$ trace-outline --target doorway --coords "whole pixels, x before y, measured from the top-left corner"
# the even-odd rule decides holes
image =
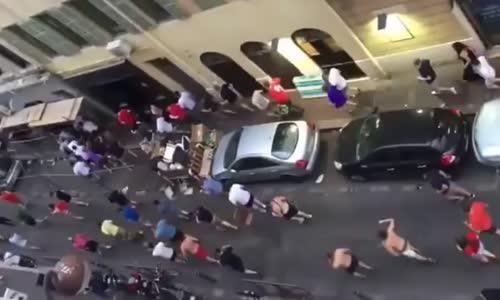
[[[289,61],[276,50],[278,39],[274,39],[270,46],[267,44],[260,42],[246,42],[242,44],[240,48],[243,53],[266,73],[271,77],[280,77],[282,86],[287,89],[295,88],[292,79],[297,76],[302,76],[301,72]]]
[[[339,69],[344,77],[348,79],[352,79],[366,77],[366,75],[357,65],[349,54],[337,44],[335,40],[326,32],[316,29],[311,29],[307,28],[295,31],[292,35],[292,38],[296,45],[300,48],[323,70],[328,70],[333,67]]]
[[[165,99],[175,99],[171,90],[165,87],[128,61],[121,63],[121,64],[67,79],[66,82],[71,86],[85,94],[102,103],[114,111],[118,111],[120,104],[125,102],[136,111],[144,111],[152,103],[156,100]]]
[[[254,78],[231,58],[223,54],[216,52],[206,52],[201,55],[200,59],[204,65],[226,82],[231,83],[236,90],[242,95],[249,98],[253,93],[254,90],[264,89]]]
[[[147,62],[182,86],[186,90],[193,94],[197,99],[210,98],[209,94],[208,94],[203,86],[191,77],[176,65],[166,58],[156,58]]]

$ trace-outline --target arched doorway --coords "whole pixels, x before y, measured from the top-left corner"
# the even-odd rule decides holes
[[[223,54],[215,52],[206,52],[201,55],[200,59],[204,65],[226,82],[231,83],[238,92],[244,96],[247,97],[251,96],[254,90],[263,88],[255,79],[231,58]]]
[[[343,76],[349,79],[356,78],[365,77],[366,75],[356,64],[350,55],[336,43],[336,41],[326,32],[316,29],[305,28],[295,31],[292,35],[293,41],[323,70],[334,67],[338,69],[342,72]]]
[[[293,77],[302,75],[300,71],[276,50],[272,47],[262,42],[246,42],[239,47],[243,53],[266,73],[272,77],[280,77],[282,86],[285,88],[294,88]],[[279,41],[276,39],[271,43],[273,45]]]

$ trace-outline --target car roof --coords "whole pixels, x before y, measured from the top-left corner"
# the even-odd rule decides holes
[[[379,118],[374,122],[378,122],[378,130],[373,131],[371,138],[374,146],[373,149],[384,147],[400,145],[400,146],[409,145],[418,145],[423,146],[432,144],[436,137],[437,125],[435,113],[438,109],[427,108],[425,109],[410,109],[394,111],[382,112],[370,118]]]
[[[500,131],[498,131],[498,124],[500,124],[500,98],[495,100],[484,103],[481,109],[477,115],[474,124],[474,134],[475,140],[480,149],[481,153],[483,151],[490,152],[489,149],[499,152],[497,147],[500,146]]]
[[[277,126],[284,122],[276,122],[270,123],[256,125],[246,126],[242,128],[240,139],[237,152],[237,157],[243,157],[265,155],[267,156],[271,154],[273,139],[275,135]]]

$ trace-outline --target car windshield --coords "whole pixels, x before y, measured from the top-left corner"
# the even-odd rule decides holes
[[[359,133],[357,139],[356,152],[356,156],[358,160],[364,159],[369,154],[373,151],[376,143],[376,133],[378,129],[379,131],[380,125],[380,118],[376,116],[372,116],[374,117],[369,117],[360,121],[359,128]]]
[[[226,151],[224,156],[223,167],[227,169],[232,163],[235,159],[237,154],[238,147],[241,135],[242,130],[241,129],[234,133],[234,134],[231,138],[227,146]]]
[[[297,125],[293,123],[283,123],[278,125],[274,137],[271,151],[272,155],[280,159],[288,159],[294,152],[298,142],[299,134],[299,130]]]

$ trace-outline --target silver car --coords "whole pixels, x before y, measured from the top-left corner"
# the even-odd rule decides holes
[[[500,122],[500,99],[496,99],[491,101],[484,103],[475,118],[472,132],[473,148],[478,161],[486,165],[496,167],[500,167],[500,130],[499,126]]]
[[[236,182],[243,182],[273,179],[285,177],[302,177],[312,172],[318,156],[320,139],[318,131],[311,125],[304,121],[284,121],[243,127],[224,136],[221,140],[215,153],[212,165],[211,175],[216,180]]]

